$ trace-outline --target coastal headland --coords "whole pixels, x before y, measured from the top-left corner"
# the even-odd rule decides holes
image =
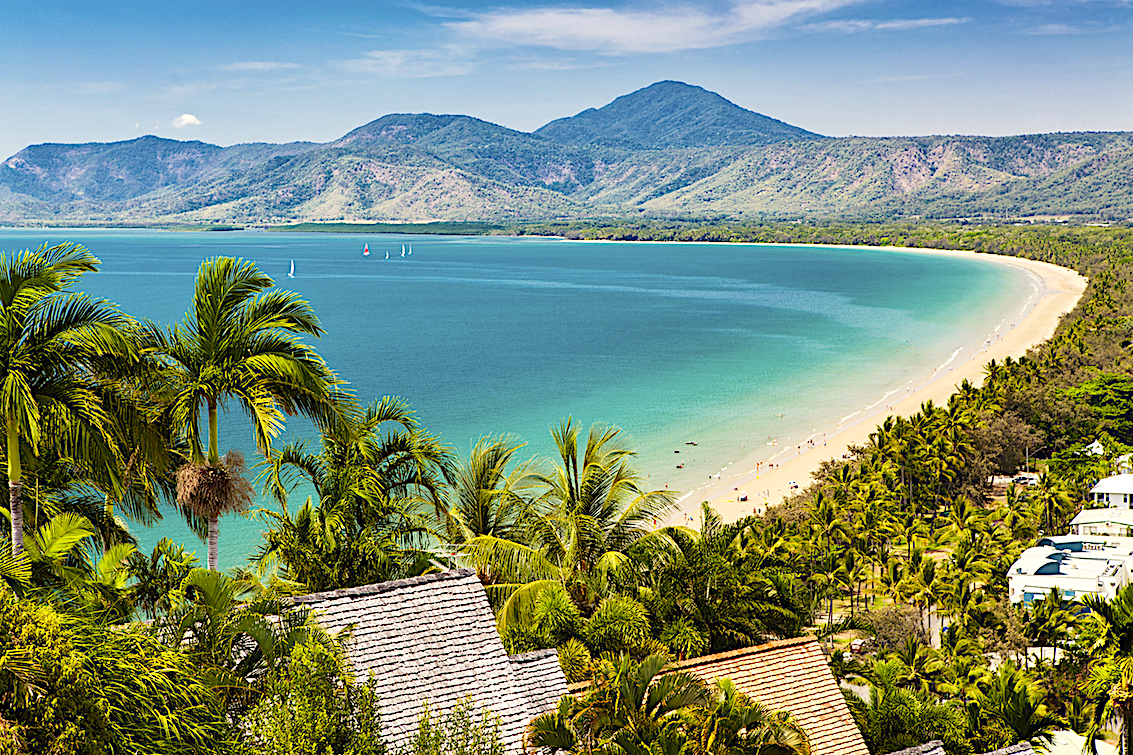
[[[923,402],[945,403],[963,380],[981,385],[988,361],[1023,357],[1029,350],[1051,337],[1062,317],[1072,310],[1086,289],[1088,280],[1074,271],[1048,263],[1007,256],[980,254],[981,260],[1022,269],[1035,277],[1037,290],[1024,309],[1009,318],[981,344],[966,348],[956,361],[928,376],[903,395],[894,394],[839,425],[836,416],[825,425],[828,429],[809,434],[809,428],[797,428],[795,443],[753,451],[739,460],[721,460],[735,473],[725,474],[703,486],[683,494],[668,524],[698,523],[701,501],[708,501],[728,522],[752,513],[762,513],[767,506],[779,504],[784,497],[808,485],[812,475],[825,460],[842,458],[851,445],[864,445],[878,424],[888,415],[907,416],[916,412]],[[888,247],[896,251],[918,254],[970,256],[976,252]],[[748,500],[739,500],[744,492]]]

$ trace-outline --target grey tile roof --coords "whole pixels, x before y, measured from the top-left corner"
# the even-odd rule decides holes
[[[509,659],[518,682],[524,686],[529,711],[545,712],[554,709],[562,697],[569,693],[559,661],[557,649],[546,649],[510,656]]]
[[[527,721],[555,704],[567,687],[555,655],[553,667],[546,652],[529,654],[508,659],[483,587],[472,570],[460,569],[439,574],[296,597],[295,602],[311,606],[321,624],[333,633],[350,626],[354,627],[349,654],[354,671],[361,679],[372,673],[378,682],[384,738],[395,749],[406,745],[417,727],[418,718],[426,697],[433,711],[446,712],[466,697],[500,717],[501,734],[510,751],[520,751]]]
[[[933,740],[929,742],[889,753],[886,755],[946,755],[942,741],[938,740]]]
[[[1020,742],[1013,745],[986,753],[983,755],[1025,755],[1035,752],[1030,743],[1026,742]]]

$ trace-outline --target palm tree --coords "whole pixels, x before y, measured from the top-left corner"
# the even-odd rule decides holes
[[[482,534],[517,541],[522,539],[531,507],[529,495],[538,485],[537,468],[534,459],[513,465],[516,453],[525,445],[507,436],[481,438],[472,449],[468,459],[460,463],[453,472],[443,511],[439,512],[443,525],[443,535],[450,544],[462,544]]]
[[[585,755],[593,753],[624,753],[630,755],[808,755],[810,751],[807,734],[788,713],[769,711],[740,692],[730,680],[721,679],[710,688],[687,672],[674,670],[664,655],[650,655],[638,664],[624,655],[614,659],[602,659],[590,687],[579,698],[563,697],[556,710],[534,718],[527,727],[526,746],[547,755],[565,751]]]
[[[535,509],[546,512],[532,519],[523,542],[483,534],[469,540],[463,547],[488,583],[489,594],[504,603],[500,612],[501,631],[530,609],[538,592],[559,583],[585,612],[593,609],[601,596],[611,591],[613,584],[631,572],[634,552],[644,557],[657,548],[673,547],[665,531],[650,529],[653,521],[671,509],[675,495],[670,490],[643,490],[641,475],[628,462],[635,453],[621,444],[617,427],[592,426],[584,450],[578,447],[579,427],[568,418],[553,434],[561,461],[552,474],[538,477],[545,491],[535,502]]]
[[[270,456],[271,442],[284,427],[284,415],[303,414],[324,424],[341,406],[340,382],[312,348],[300,341],[299,335],[321,336],[322,330],[310,305],[295,293],[273,289],[274,281],[248,260],[219,257],[205,260],[198,271],[192,305],[182,322],[168,329],[146,322],[144,329],[145,341],[165,362],[160,381],[173,427],[187,445],[190,465],[209,468],[191,474],[199,479],[235,473],[222,464],[218,448],[218,408],[231,399],[250,415],[258,449]],[[197,487],[186,485],[178,500],[186,512],[209,519],[209,569],[216,569],[217,514],[240,508],[238,501],[207,501],[190,495]],[[207,417],[207,441],[201,443],[200,416],[203,408]],[[240,490],[234,483],[216,489]]]
[[[270,525],[256,559],[262,568],[281,561],[288,577],[315,591],[361,585],[405,576],[429,565],[424,541],[434,533],[424,510],[443,508],[440,500],[442,484],[450,463],[449,451],[437,438],[421,429],[405,401],[387,396],[357,416],[341,415],[322,430],[320,450],[312,454],[305,443],[287,444],[272,456],[264,470],[265,488],[281,505],[281,511],[261,511]],[[289,492],[301,478],[314,487],[318,501],[309,499],[292,514],[286,506]]]
[[[1120,718],[1120,733],[1124,752],[1133,752],[1133,583],[1121,589],[1113,599],[1108,601],[1096,595],[1086,595],[1081,600],[1090,613],[1079,621],[1082,643],[1091,655],[1086,693],[1094,705],[1093,713],[1086,736],[1091,752],[1095,752],[1094,738],[1111,719]]]
[[[25,454],[38,455],[42,444],[57,444],[62,455],[81,459],[110,458],[115,464],[114,421],[104,407],[92,376],[106,363],[129,361],[137,353],[124,332],[131,321],[112,304],[68,290],[84,273],[96,271],[101,262],[82,246],[66,243],[48,248],[45,244],[35,251],[26,250],[12,256],[0,255],[0,339],[4,347],[0,360],[0,398],[6,433],[12,548],[16,557],[24,550],[22,477]]]
[[[993,719],[1010,734],[1006,741],[990,742],[992,746],[1006,746],[1019,742],[1027,742],[1036,746],[1049,746],[1055,731],[1065,726],[1065,721],[1054,715],[1050,714],[1042,700],[1044,695],[1041,689],[1027,678],[1012,662],[1008,660],[988,680],[987,691],[978,693],[975,697],[975,701],[984,717]],[[983,726],[985,730],[993,727]]]

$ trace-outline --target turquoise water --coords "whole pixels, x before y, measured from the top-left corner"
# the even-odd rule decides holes
[[[200,260],[216,254],[252,258],[280,284],[309,298],[328,332],[316,348],[365,401],[391,393],[409,399],[423,424],[464,454],[478,436],[509,431],[525,439],[532,455],[552,452],[549,428],[569,415],[583,423],[614,423],[629,433],[654,486],[686,491],[771,438],[801,437],[835,428],[841,419],[928,375],[957,351],[981,343],[1005,318],[1016,317],[1035,289],[1028,273],[982,260],[887,250],[712,244],[585,243],[529,238],[129,231],[0,229],[0,249],[7,251],[63,241],[82,242],[104,261],[101,272],[83,278],[80,289],[116,302],[135,316],[170,323],[184,315]],[[221,522],[221,559],[225,567],[242,564],[259,542],[260,521],[231,517]],[[144,550],[164,535],[197,547],[197,540],[172,513],[157,528],[135,532]],[[248,424],[237,412],[222,416],[221,447],[254,448]],[[292,421],[288,437],[314,437],[309,423]],[[412,245],[412,254],[401,258],[402,245]],[[296,277],[286,278],[293,259]]]

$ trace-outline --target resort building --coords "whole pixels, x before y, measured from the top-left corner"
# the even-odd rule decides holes
[[[1056,587],[1068,601],[1091,593],[1109,599],[1128,583],[1133,572],[1133,474],[1122,474],[1102,479],[1090,490],[1090,500],[1097,508],[1084,509],[1071,520],[1068,534],[1042,538],[1036,546],[1026,550],[1009,570],[1010,600],[1016,603],[1041,599]]]
[[[1121,474],[1105,478],[1098,482],[1090,491],[1090,501],[1096,505],[1133,509],[1133,474]]]
[[[1133,537],[1133,509],[1127,508],[1101,508],[1097,509],[1085,509],[1078,513],[1071,522],[1069,535],[1086,537],[1125,538]]]
[[[1068,535],[1041,539],[1038,545],[1024,551],[1008,572],[1010,602],[1017,603],[1044,599],[1053,588],[1058,588],[1065,599],[1070,600],[1089,594],[1095,594],[1107,599],[1114,597],[1119,589],[1129,582],[1131,568],[1133,564],[1133,540],[1122,538],[1123,541],[1087,540]]]
[[[1042,538],[1037,545],[1024,551],[1008,572],[1011,602],[1018,603],[1042,599],[1057,587],[1068,601],[1091,593],[1109,600],[1130,581],[1133,570],[1133,474],[1120,474],[1100,480],[1090,491],[1090,502],[1099,508],[1084,509],[1071,520],[1068,534]]]
[[[433,713],[446,713],[465,698],[499,717],[502,738],[510,753],[520,753],[526,727],[531,718],[553,709],[567,689],[555,649],[507,656],[483,587],[473,570],[459,569],[443,573],[303,596],[292,599],[313,609],[316,619],[331,633],[352,628],[348,654],[354,674],[363,680],[371,673],[378,680],[383,737],[391,751],[404,749],[416,731],[425,700]]]

